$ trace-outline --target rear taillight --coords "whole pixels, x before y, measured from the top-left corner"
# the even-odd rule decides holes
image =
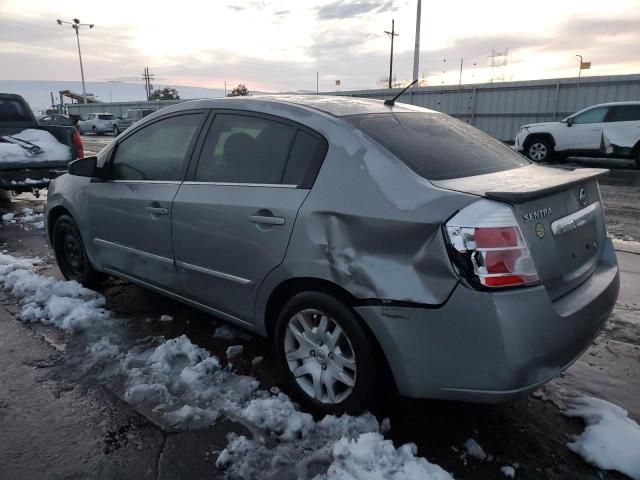
[[[522,286],[537,284],[539,279],[528,247],[524,239],[511,208],[504,204],[483,199],[467,207],[454,216],[445,226],[445,230],[450,252],[453,262],[463,276],[473,285],[492,288]]]
[[[84,158],[84,150],[82,140],[80,135],[77,131],[73,133],[72,140],[77,153],[77,158],[80,159]]]

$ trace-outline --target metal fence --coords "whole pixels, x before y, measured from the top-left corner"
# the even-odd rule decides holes
[[[446,113],[465,121],[503,141],[512,141],[520,126],[529,123],[559,120],[584,107],[600,103],[618,101],[640,100],[640,74],[628,75],[592,77],[583,77],[578,84],[577,78],[474,84],[458,86],[424,87],[412,88],[401,97],[398,101],[432,109]],[[370,90],[331,92],[328,94],[381,99],[392,98],[399,90],[378,89]]]
[[[166,100],[144,101],[122,102],[107,102],[84,104],[75,103],[66,105],[67,109],[70,114],[79,115],[86,120],[88,113],[111,113],[117,116],[125,117],[127,110],[141,108],[151,108],[158,109],[186,101],[184,98],[179,100]]]
[[[614,101],[640,100],[640,74],[615,76],[585,77],[578,83],[577,78],[572,78],[494,83],[472,84],[458,86],[418,87],[411,89],[401,97],[399,101],[443,112],[461,119],[503,141],[512,141],[520,126],[529,123],[558,120],[586,106]],[[137,108],[162,108],[186,100],[164,100],[156,101],[121,102],[90,104],[68,104],[68,112],[86,117],[89,112],[107,112],[123,117],[127,110]],[[392,98],[400,89],[376,89],[368,90],[329,92],[324,94],[383,99]]]

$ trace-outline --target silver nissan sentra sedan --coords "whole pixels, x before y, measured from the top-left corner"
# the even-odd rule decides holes
[[[524,396],[563,371],[581,355],[602,328],[619,292],[619,273],[612,243],[607,237],[597,178],[605,169],[557,169],[531,164],[521,155],[474,128],[447,115],[414,106],[343,97],[285,96],[279,97],[189,101],[163,109],[135,124],[96,156],[77,161],[50,185],[46,215],[48,237],[64,277],[94,286],[105,274],[119,277],[211,313],[254,332],[272,338],[291,394],[309,408],[328,413],[357,412],[367,407],[382,379],[390,377],[401,395],[498,403]]]

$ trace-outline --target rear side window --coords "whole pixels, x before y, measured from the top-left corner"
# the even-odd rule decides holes
[[[640,105],[626,105],[624,106],[615,106],[610,108],[607,117],[607,122],[615,122],[636,121],[640,121]]]
[[[202,119],[202,114],[187,114],[161,120],[145,127],[128,137],[118,144],[112,166],[112,180],[161,180],[170,181],[181,180],[186,156],[194,136],[198,130]]]
[[[274,184],[281,184],[288,157],[297,129],[289,125],[264,118],[233,114],[217,114],[206,139],[195,174],[195,181],[231,183]]]
[[[108,115],[104,114],[106,115],[98,115],[98,118],[101,120],[113,120],[115,118],[114,115],[110,114]]]
[[[439,180],[477,175],[518,168],[530,164],[522,156],[492,137],[464,123],[442,113],[391,113],[348,116],[342,118],[366,134],[397,157],[420,176],[432,180]]]

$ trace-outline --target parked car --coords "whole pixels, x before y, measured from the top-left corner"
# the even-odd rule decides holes
[[[87,133],[92,133],[96,135],[114,132],[114,127],[117,127],[117,121],[115,115],[108,113],[89,113],[86,120],[82,120],[78,121],[77,126],[78,131],[82,134]]]
[[[82,141],[74,126],[41,124],[37,120],[25,100],[19,95],[0,92],[0,189],[18,192],[33,191],[37,194],[39,189],[47,187],[52,179],[66,172],[68,163],[84,156]]]
[[[59,114],[51,114],[47,115],[42,115],[37,117],[38,124],[43,125],[52,125],[71,126],[75,126],[74,120],[69,117],[65,115]]]
[[[138,121],[156,111],[155,109],[147,108],[138,108],[136,109],[129,109],[123,118],[117,118],[114,128],[113,133],[115,137],[121,132],[125,130],[133,124]]]
[[[532,160],[537,162],[550,161],[553,157],[562,158],[570,155],[577,156],[628,158],[634,159],[636,166],[640,169],[640,101],[636,102],[627,102],[605,103],[586,108],[558,122],[536,123],[522,126],[516,136],[515,148],[524,153]]]
[[[527,394],[563,371],[581,355],[602,328],[615,303],[619,288],[618,266],[612,243],[607,237],[597,179],[606,169],[567,170],[535,165],[497,140],[447,115],[413,106],[345,97],[285,96],[272,98],[198,100],[167,107],[141,120],[94,157],[73,163],[70,173],[55,180],[49,193],[46,216],[48,238],[64,276],[91,286],[105,274],[119,277],[188,304],[274,340],[289,392],[310,408],[332,413],[361,411],[385,390],[379,385],[388,370],[398,391],[407,396],[501,403]]]

